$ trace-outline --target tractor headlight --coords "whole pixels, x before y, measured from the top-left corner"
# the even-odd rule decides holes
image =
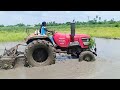
[[[89,45],[89,43],[90,39],[88,38],[82,38],[83,44],[85,45]]]

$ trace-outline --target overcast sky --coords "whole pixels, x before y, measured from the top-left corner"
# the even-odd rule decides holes
[[[88,15],[90,19],[93,19],[96,15],[100,16],[102,20],[106,20],[105,19],[109,20],[113,18],[116,20],[120,20],[120,11],[0,11],[0,24],[9,25],[14,25],[20,23],[28,24],[32,25],[40,23],[43,21],[50,22],[50,21],[54,21],[60,23],[73,21],[71,20],[75,19],[77,21],[87,21],[88,19]]]

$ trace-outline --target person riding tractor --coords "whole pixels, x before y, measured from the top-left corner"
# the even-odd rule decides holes
[[[46,27],[47,25],[45,21],[44,22],[43,21],[39,31],[41,35],[42,35],[46,36],[47,34],[47,32],[52,32],[53,34],[53,31],[52,30],[48,30]],[[53,36],[49,36],[50,40],[52,41],[53,45],[56,45],[53,39]]]

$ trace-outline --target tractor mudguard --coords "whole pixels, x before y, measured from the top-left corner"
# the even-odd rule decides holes
[[[26,40],[27,45],[28,44],[34,40],[40,40],[38,39],[42,40],[45,40],[51,42],[53,44],[51,40],[48,36],[39,35],[35,35],[30,37],[29,36]]]

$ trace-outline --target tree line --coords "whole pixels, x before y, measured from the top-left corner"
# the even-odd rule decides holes
[[[96,26],[94,25],[101,26],[109,26],[120,27],[120,19],[119,21],[115,21],[113,17],[111,20],[107,20],[106,18],[106,20],[102,20],[101,17],[97,16],[91,20],[89,19],[89,15],[88,17],[88,21],[87,22],[75,21],[76,25],[89,26]],[[24,26],[29,27],[31,26],[38,27],[42,24],[40,23],[33,25],[26,25],[22,23],[18,23],[20,24],[12,25],[8,25],[8,27],[12,26],[11,27],[17,26],[15,27],[26,27]],[[52,22],[47,22],[47,26],[53,26],[66,25],[70,25],[70,22],[61,23],[57,23],[54,21]],[[0,27],[6,27],[4,25],[0,25]]]

